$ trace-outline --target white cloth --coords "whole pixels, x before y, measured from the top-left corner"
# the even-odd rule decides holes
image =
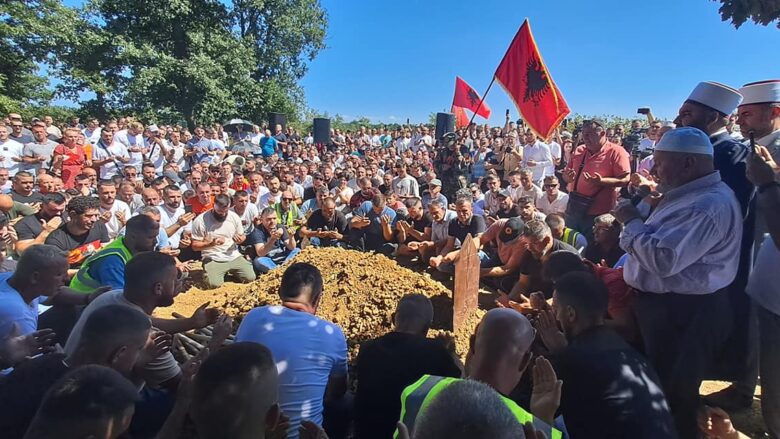
[[[88,143],[94,145],[101,138],[102,128],[98,127],[95,130],[91,131],[87,128],[84,128],[82,131]]]
[[[242,224],[244,228],[244,235],[249,235],[254,229],[254,219],[259,216],[259,212],[256,204],[248,203],[242,214],[238,214],[233,207],[231,211],[235,212],[240,218]]]
[[[627,284],[641,291],[654,293],[709,294],[727,286],[734,280],[737,271],[743,222],[740,207],[732,190],[721,180],[719,172],[715,172],[666,192],[663,199],[643,224],[640,220],[633,220],[626,224],[620,238],[620,246],[628,255],[624,268],[624,278]]]
[[[130,135],[127,129],[118,131],[114,135],[114,141],[125,146],[129,153],[130,161],[126,164],[136,167],[139,171],[143,162],[143,152],[129,152],[130,148],[144,148],[144,141],[141,134],[135,135]]]
[[[105,223],[108,233],[110,239],[114,239],[121,234],[124,227],[119,221],[116,216],[116,212],[123,212],[125,221],[129,220],[131,216],[131,211],[127,203],[117,199],[113,203],[110,209],[107,209],[102,206],[100,206],[99,210],[101,214],[105,213],[107,211],[111,211],[111,216],[108,222]]]
[[[395,194],[401,197],[420,197],[418,181],[410,175],[405,175],[407,176],[403,178],[399,177],[395,177],[392,182],[393,190]]]
[[[559,191],[556,197],[551,203],[549,200],[547,194],[542,195],[536,202],[537,209],[546,215],[555,213],[563,215],[565,214],[569,197],[566,193]]]
[[[192,224],[192,239],[201,241],[206,239],[207,235],[214,238],[221,238],[224,240],[223,244],[210,247],[201,251],[203,261],[210,260],[217,262],[229,262],[241,257],[238,247],[233,238],[237,235],[242,234],[244,230],[239,216],[234,211],[228,211],[226,219],[221,222],[217,221],[211,211],[207,211],[197,217]]]
[[[281,201],[282,192],[280,190],[275,196],[269,191],[259,197],[257,203],[256,203],[259,211],[262,211],[264,208],[273,206]]]
[[[2,157],[2,167],[9,169],[9,177],[13,177],[19,171],[23,170],[23,164],[20,162],[14,161],[13,158],[19,158],[23,157],[23,145],[15,140],[9,139],[4,142],[0,143],[0,157]]]
[[[655,141],[652,140],[648,138],[644,138],[639,142],[638,147],[639,151],[647,151],[653,149],[655,145]]]
[[[555,161],[561,159],[562,155],[562,150],[561,145],[554,141],[551,141],[548,146],[550,150],[551,156],[553,160],[553,164],[547,167],[545,174],[548,175],[555,175]]]
[[[770,235],[766,235],[763,243],[762,243],[746,289],[748,295],[756,301],[761,306],[775,314],[780,315],[780,269],[780,251],[776,246]]]
[[[548,167],[553,166],[552,157],[549,146],[542,142],[537,140],[532,144],[524,145],[522,167],[530,169],[532,172],[532,180],[536,183],[541,182],[547,174]],[[534,166],[529,165],[528,161],[533,161],[535,162]]]
[[[181,216],[185,214],[185,209],[181,206],[175,209],[171,209],[166,205],[157,206],[161,216],[160,225],[161,229],[167,229],[176,223]],[[177,231],[173,234],[168,236],[168,240],[171,247],[175,249],[179,247],[181,237],[184,231],[191,231],[192,225],[192,221],[183,227],[179,227]]]
[[[520,198],[526,196],[531,197],[535,204],[538,199],[544,195],[543,190],[533,183],[531,189],[527,190],[521,185],[516,188],[510,185],[506,189],[509,193],[514,203],[517,203]]]

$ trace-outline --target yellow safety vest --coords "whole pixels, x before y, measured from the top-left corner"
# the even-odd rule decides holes
[[[416,418],[445,387],[461,379],[456,378],[423,375],[419,380],[405,388],[401,396],[401,410],[400,419],[412,433]],[[553,428],[526,411],[510,399],[501,396],[503,401],[517,419],[520,424],[532,423],[537,430],[543,431],[548,438],[555,439],[562,439],[562,433],[558,430]],[[399,438],[399,433],[397,429],[393,438]]]
[[[580,236],[580,233],[570,228],[566,227],[563,234],[561,241],[572,246],[573,247],[577,248],[576,242],[578,237]]]
[[[111,255],[116,255],[120,257],[125,265],[132,257],[132,255],[125,245],[123,236],[119,236],[113,241],[88,258],[81,266],[76,274],[71,280],[69,287],[74,290],[79,292],[90,293],[95,289],[101,286],[100,282],[92,278],[89,274],[90,266],[96,261]]]

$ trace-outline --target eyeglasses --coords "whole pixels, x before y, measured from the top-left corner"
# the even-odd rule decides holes
[[[547,185],[543,185],[543,189],[546,189],[555,188],[559,186],[558,184],[545,184]]]
[[[283,201],[292,201],[295,199],[291,198],[282,198]]]

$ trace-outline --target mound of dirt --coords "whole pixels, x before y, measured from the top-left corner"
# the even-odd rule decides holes
[[[383,335],[392,329],[392,316],[398,302],[405,294],[416,293],[423,294],[431,299],[434,309],[434,319],[431,336],[453,339],[456,351],[461,358],[465,358],[468,347],[469,338],[485,312],[479,309],[456,335],[452,333],[452,293],[440,283],[422,274],[412,271],[381,255],[336,248],[316,248],[308,247],[295,258],[295,262],[307,262],[317,267],[323,275],[324,290],[317,316],[339,325],[347,338],[350,356],[354,360],[361,342]],[[224,310],[238,321],[249,311],[255,307],[280,303],[278,293],[284,266],[260,277],[252,284],[226,284],[216,290],[205,290],[195,287],[177,297],[175,305],[165,310],[188,316],[201,304],[210,301],[212,305]]]

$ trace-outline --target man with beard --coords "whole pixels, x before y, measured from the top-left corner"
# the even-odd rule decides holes
[[[110,239],[116,238],[127,222],[130,219],[131,213],[129,206],[122,201],[116,199],[116,186],[110,181],[101,181],[98,185],[98,197],[100,201],[100,206],[101,220],[106,226]]]
[[[62,214],[65,210],[67,204],[64,195],[57,193],[53,193],[44,195],[40,210],[35,214],[26,217],[14,225],[18,236],[14,249],[19,255],[32,245],[45,243],[49,235],[60,227],[62,223]]]
[[[273,175],[268,181],[268,192],[260,197],[257,203],[258,210],[261,210],[267,207],[272,207],[281,201],[282,195],[281,184],[279,178]]]
[[[314,211],[309,217],[305,225],[300,230],[301,236],[309,238],[312,245],[316,247],[346,246],[346,237],[348,233],[349,223],[343,213],[337,210],[335,200],[329,196],[323,199],[321,208]]]
[[[99,219],[100,200],[89,196],[76,196],[69,201],[67,208],[69,220],[48,236],[45,243],[56,247],[63,251],[68,253],[68,260],[72,268],[76,268],[88,256],[99,249],[102,244],[110,241],[106,226]]]
[[[191,228],[190,224],[196,215],[194,212],[187,213],[182,206],[182,196],[181,189],[176,186],[168,186],[163,189],[163,204],[159,208],[161,218],[159,227],[164,228],[169,238],[169,242],[172,248],[179,248],[180,241],[184,231],[189,231]]]
[[[521,216],[521,210],[519,206],[514,203],[509,191],[505,189],[501,189],[498,193],[499,208],[494,217],[488,216],[486,221],[488,226],[493,224],[498,219],[506,219]]]
[[[70,286],[74,291],[89,292],[101,286],[109,286],[113,288],[120,289],[124,287],[125,278],[124,274],[126,264],[138,253],[154,250],[158,240],[159,230],[159,223],[146,215],[138,215],[128,220],[125,235],[118,237],[95,254],[86,259],[75,276],[71,279]]]
[[[543,310],[535,323],[535,328],[549,351],[557,375],[565,384],[562,388],[560,412],[565,419],[568,432],[574,438],[618,437],[623,438],[677,438],[673,420],[657,375],[645,358],[639,354],[616,333],[605,325],[604,317],[607,313],[608,293],[606,286],[592,274],[587,272],[570,272],[556,280],[552,310]],[[564,331],[559,332],[556,319]]]
[[[729,409],[748,408],[752,403],[757,377],[757,346],[748,340],[748,330],[750,318],[750,301],[744,291],[752,264],[755,222],[754,186],[746,178],[746,162],[749,152],[748,147],[736,141],[727,131],[728,116],[735,110],[742,100],[742,96],[736,89],[714,82],[700,82],[680,108],[675,122],[678,126],[698,128],[710,137],[714,152],[713,159],[715,169],[719,172],[724,183],[734,191],[741,208],[743,224],[738,275],[729,287],[729,297],[734,315],[735,326],[727,357],[719,363],[725,366],[718,369],[717,378],[739,378],[735,385],[707,397],[708,403]]]
[[[245,259],[238,250],[238,245],[245,241],[244,228],[238,215],[230,210],[231,199],[226,195],[222,194],[215,197],[213,209],[198,216],[192,224],[192,250],[201,252],[207,284],[212,288],[218,287],[224,283],[226,274],[234,274],[240,282],[252,282],[256,277],[251,263]]]
[[[143,155],[149,152],[144,146],[144,142],[143,138],[144,126],[139,122],[131,122],[127,129],[116,132],[113,137],[113,141],[124,145],[129,154],[129,159],[128,164],[139,170],[143,162]]]
[[[92,155],[93,165],[99,167],[100,175],[100,179],[109,179],[116,175],[121,175],[123,167],[130,162],[130,154],[126,147],[123,143],[113,140],[114,136],[113,131],[107,127],[101,131],[99,140],[96,145],[92,148]]]
[[[363,177],[358,180],[359,190],[353,194],[350,200],[349,205],[349,210],[352,211],[356,210],[360,205],[367,201],[369,201],[374,197],[375,193],[371,179],[367,177]]]
[[[290,228],[278,223],[277,212],[271,207],[267,207],[261,213],[261,224],[257,229],[257,239],[254,246],[256,256],[253,262],[255,270],[259,273],[265,273],[293,259],[301,251],[296,247],[295,234]]]

